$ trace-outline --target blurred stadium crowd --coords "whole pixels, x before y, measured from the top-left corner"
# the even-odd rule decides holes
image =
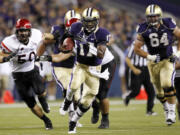
[[[111,33],[115,39],[115,43],[120,49],[124,51],[127,47],[133,41],[137,24],[143,21],[144,17],[144,13],[139,14],[137,11],[137,13],[131,12],[127,9],[123,9],[115,7],[110,7],[106,1],[100,0],[66,0],[0,0],[0,41],[2,41],[5,36],[11,35],[14,30],[15,23],[18,18],[25,18],[29,19],[32,24],[34,28],[38,28],[43,32],[50,32],[51,26],[54,25],[58,25],[63,23],[63,18],[65,13],[70,9],[74,9],[78,12],[80,12],[87,7],[94,7],[100,11],[101,18],[100,19],[100,26],[107,28]],[[14,88],[10,85],[3,86],[2,84],[4,83],[1,79],[3,75],[9,78],[10,71],[10,67],[4,64],[0,64],[0,71],[1,89],[8,87],[9,90]],[[119,62],[119,57],[116,57],[118,62]],[[118,55],[113,51],[115,56]],[[11,82],[10,80],[6,82]]]

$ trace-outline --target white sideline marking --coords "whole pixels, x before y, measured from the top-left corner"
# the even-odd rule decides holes
[[[6,104],[0,104],[0,108],[23,108],[27,107],[25,103],[21,102],[23,103]],[[146,104],[147,101],[145,100],[132,100],[130,104]],[[110,105],[117,105],[124,104],[122,100],[118,100],[120,101],[117,100],[115,101],[110,101]],[[59,106],[61,105],[62,101],[61,102],[57,103],[59,102],[52,102],[54,103],[51,102],[49,103],[50,107]],[[155,102],[158,103],[160,102]]]

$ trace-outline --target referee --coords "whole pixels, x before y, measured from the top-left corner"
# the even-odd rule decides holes
[[[155,97],[155,91],[153,85],[150,80],[150,77],[147,65],[147,60],[144,58],[139,56],[134,53],[134,41],[131,46],[129,48],[126,58],[126,63],[129,68],[128,81],[128,85],[131,90],[131,92],[126,97],[124,100],[125,105],[128,106],[129,102],[132,98],[134,98],[138,95],[140,91],[141,85],[143,85],[145,89],[148,96],[148,98],[146,112],[147,115],[155,115],[158,113],[153,112],[154,101]],[[147,50],[146,46],[142,46],[142,49],[147,52]]]
[[[175,83],[174,82],[175,86],[176,92],[177,101],[178,101],[176,106],[177,108],[178,118],[180,121],[180,60],[177,60],[176,63],[175,68],[176,68]],[[177,52],[177,46],[173,46],[173,52]]]

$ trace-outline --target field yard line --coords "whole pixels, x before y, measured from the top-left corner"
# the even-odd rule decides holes
[[[24,103],[15,103],[13,104],[0,104],[0,108],[22,108],[26,107],[26,104]],[[133,100],[132,99],[131,104],[146,104],[146,100]],[[118,105],[123,104],[123,101],[121,100],[116,100],[114,101],[113,99],[111,102],[110,100],[110,105]],[[61,106],[59,105],[63,102],[61,101],[59,102],[50,102],[49,104],[51,107],[56,106]],[[158,101],[157,103],[159,103]]]

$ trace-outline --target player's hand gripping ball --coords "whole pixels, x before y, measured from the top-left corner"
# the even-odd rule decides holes
[[[63,52],[71,52],[72,51],[74,46],[75,46],[74,40],[72,38],[68,37],[64,39],[63,44],[60,45],[60,50]]]

